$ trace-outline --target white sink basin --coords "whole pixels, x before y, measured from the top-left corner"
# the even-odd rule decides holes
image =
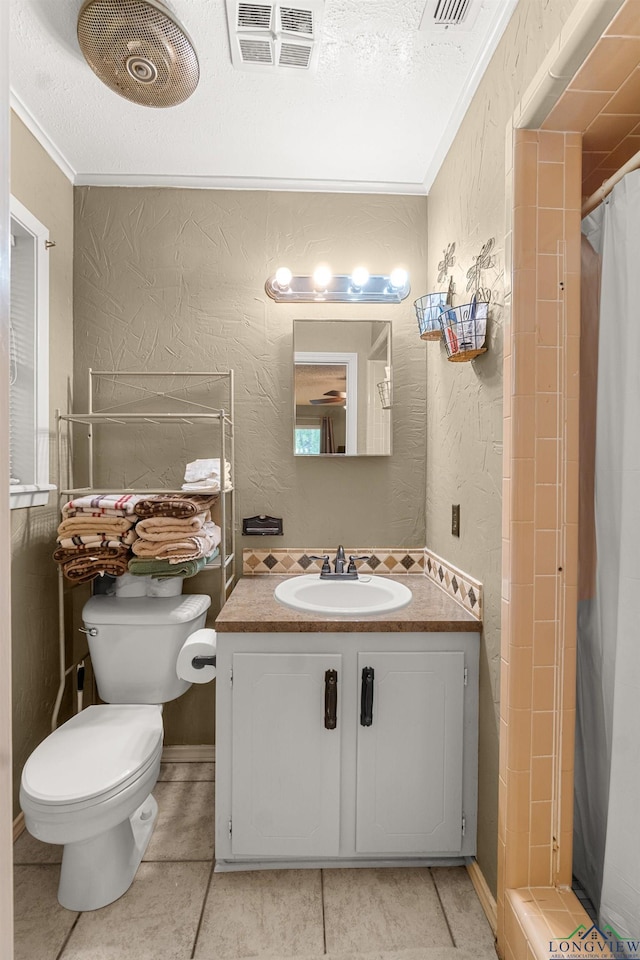
[[[398,610],[409,604],[412,598],[411,590],[402,583],[379,576],[361,576],[357,579],[340,581],[322,580],[319,574],[295,576],[278,584],[274,593],[275,599],[284,605],[299,611],[327,615],[362,616]]]

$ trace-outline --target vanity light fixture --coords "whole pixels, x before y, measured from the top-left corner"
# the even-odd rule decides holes
[[[280,266],[265,284],[265,290],[269,297],[277,302],[366,302],[399,303],[407,297],[410,291],[408,271],[401,267],[396,267],[387,275],[370,274],[365,266],[356,266],[350,275],[333,274],[328,266],[323,264],[317,267],[312,276],[294,276],[288,268]]]
[[[289,268],[285,267],[280,267],[276,272],[274,279],[275,283],[280,290],[287,290],[292,280],[292,274]]]

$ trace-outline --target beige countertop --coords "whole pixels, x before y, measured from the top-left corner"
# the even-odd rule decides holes
[[[412,591],[413,599],[405,608],[389,613],[361,617],[329,616],[299,612],[284,606],[274,598],[275,585],[290,577],[264,574],[244,577],[238,581],[215,623],[217,632],[404,632],[422,631],[471,632],[481,630],[482,624],[427,577],[419,574],[387,577],[404,583]]]

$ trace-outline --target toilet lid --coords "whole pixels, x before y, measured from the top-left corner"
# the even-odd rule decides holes
[[[58,728],[39,745],[25,764],[22,776],[22,787],[31,798],[53,804],[80,802],[108,793],[136,777],[154,758],[162,743],[163,732],[161,707],[157,705],[110,705],[89,706]]]

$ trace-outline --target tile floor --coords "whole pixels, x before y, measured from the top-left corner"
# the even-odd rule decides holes
[[[359,960],[496,960],[492,934],[464,867],[445,868],[296,870],[213,873],[213,763],[165,763],[155,793],[161,812],[144,860],[129,891],[117,902],[95,912],[73,913],[59,906],[56,896],[61,848],[40,843],[24,832],[15,844],[15,960],[240,960],[251,957]]]

